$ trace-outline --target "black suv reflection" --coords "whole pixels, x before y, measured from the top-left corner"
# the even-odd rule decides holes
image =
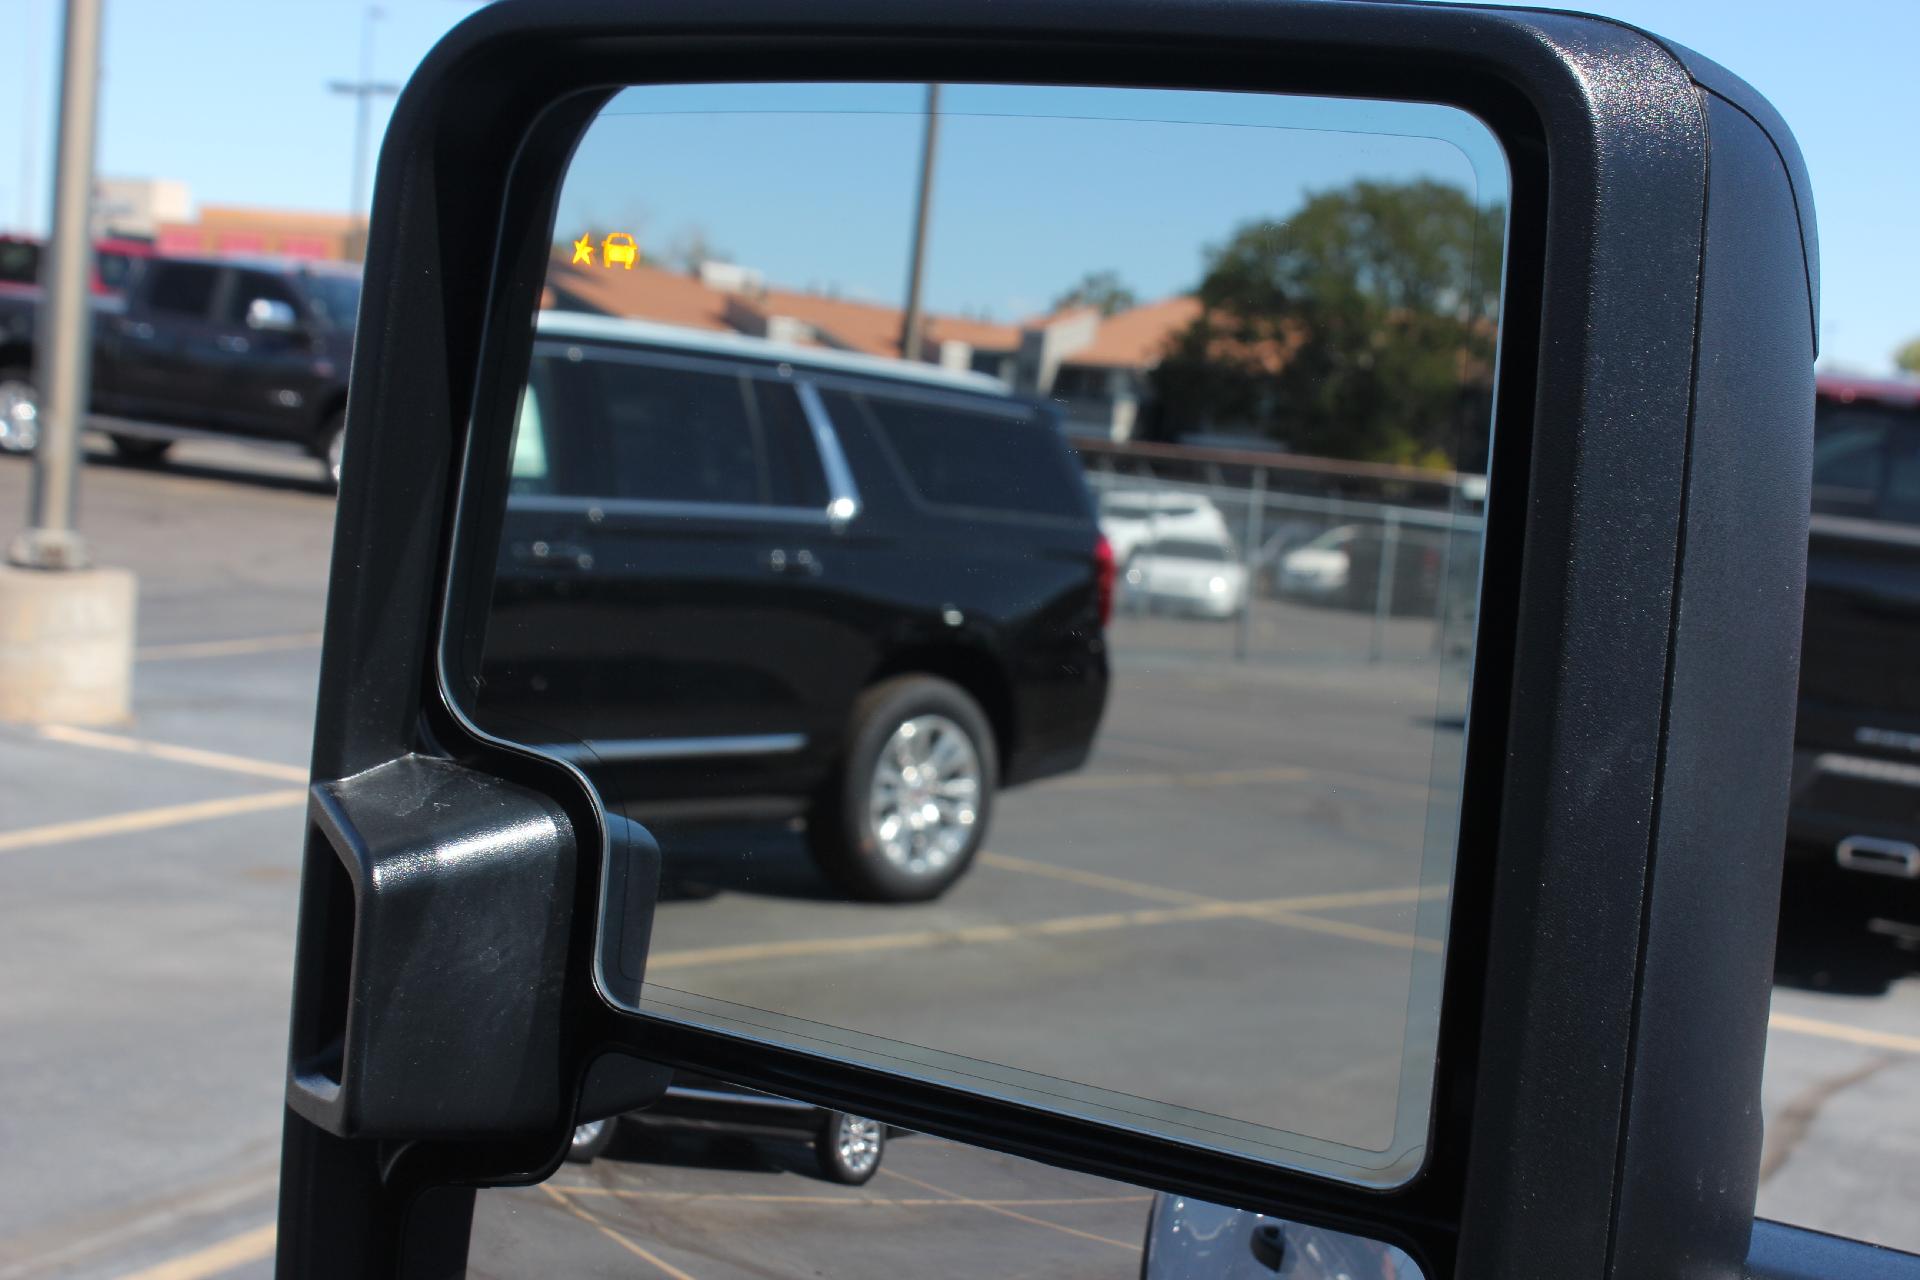
[[[1113,570],[1081,473],[1047,410],[1013,398],[997,380],[899,362],[595,317],[544,315],[519,425],[478,716],[501,736],[547,744],[585,766],[609,804],[648,823],[804,817],[817,864],[846,892],[883,901],[933,898],[960,876],[984,838],[996,789],[1076,768],[1087,758],[1109,682],[1103,634]]]

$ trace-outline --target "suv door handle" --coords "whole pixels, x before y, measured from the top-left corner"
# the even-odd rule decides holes
[[[153,325],[143,321],[128,321],[123,324],[123,333],[131,338],[139,340],[147,340],[153,338],[155,331]]]
[[[243,353],[249,350],[250,344],[245,337],[234,335],[218,335],[216,339],[216,345],[222,350],[235,353]]]
[[[514,558],[519,562],[547,566],[576,568],[583,571],[592,569],[594,561],[592,553],[585,546],[568,542],[535,540],[529,543],[517,543],[513,549]]]
[[[797,550],[775,549],[768,554],[767,563],[770,570],[777,574],[795,574],[805,576],[817,576],[823,571],[819,559],[808,549]]]

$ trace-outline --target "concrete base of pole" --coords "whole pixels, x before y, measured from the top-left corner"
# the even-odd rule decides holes
[[[0,565],[0,722],[110,725],[129,719],[136,591],[134,574],[125,570],[98,568],[80,571],[40,571]]]

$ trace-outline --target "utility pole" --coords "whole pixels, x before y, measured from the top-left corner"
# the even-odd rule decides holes
[[[921,298],[939,120],[939,84],[927,85],[924,134],[918,185],[917,202],[901,340],[902,355],[905,360],[918,361],[922,358],[923,332]]]
[[[366,236],[367,183],[370,135],[370,115],[372,100],[377,97],[392,97],[400,91],[397,83],[374,81],[373,76],[373,60],[375,23],[385,15],[378,5],[369,5],[363,14],[362,41],[359,77],[356,81],[330,81],[327,88],[332,92],[356,98],[356,110],[353,173],[349,212],[353,228],[350,237],[350,257],[364,259]]]
[[[91,215],[101,0],[68,0],[60,97],[53,214],[38,346],[37,380],[41,397],[40,441],[35,454],[29,527],[15,539],[8,556],[15,565],[39,569],[80,569],[88,566],[88,548],[74,524],[80,437],[87,406],[91,337]]]
[[[36,722],[99,723],[125,719],[129,705],[135,584],[127,571],[95,568],[75,521],[81,433],[87,415],[92,331],[91,276],[91,214],[102,0],[66,0],[50,251],[36,363],[41,402],[39,440],[34,461],[29,525],[9,546],[8,565],[0,569],[0,619],[5,619],[5,643],[0,645],[0,719]]]

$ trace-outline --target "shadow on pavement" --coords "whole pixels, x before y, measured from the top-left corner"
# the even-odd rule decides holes
[[[825,879],[815,866],[803,834],[784,822],[681,825],[650,824],[662,850],[662,902],[705,900],[723,892],[808,901],[849,901],[846,895]]]
[[[1790,866],[1785,876],[1775,966],[1775,985],[1830,994],[1872,996],[1885,995],[1893,982],[1920,972],[1920,886],[1904,882],[1846,875],[1833,868],[1817,866]]]
[[[819,1181],[815,1156],[804,1138],[781,1135],[731,1132],[719,1127],[709,1130],[654,1124],[631,1118],[621,1125],[615,1138],[601,1158],[619,1164],[634,1164],[763,1176],[796,1175]]]
[[[238,484],[265,490],[331,496],[334,488],[321,472],[319,463],[294,453],[263,449],[259,451],[260,467],[185,459],[170,458],[157,462],[133,461],[120,457],[111,451],[89,448],[85,460],[87,466],[119,471],[168,475]]]

